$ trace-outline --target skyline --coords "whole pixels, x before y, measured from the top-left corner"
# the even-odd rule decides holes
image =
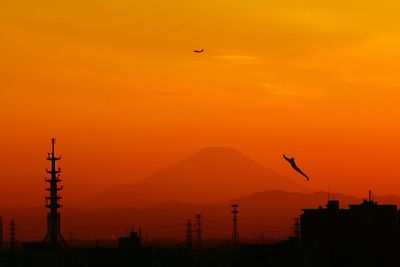
[[[283,153],[294,157],[311,178],[310,185],[317,190],[340,192],[362,196],[371,188],[378,194],[400,194],[397,166],[397,151],[400,146],[398,118],[400,114],[397,103],[400,98],[400,84],[396,70],[399,61],[400,23],[396,18],[400,3],[393,1],[330,1],[322,3],[315,1],[217,1],[204,1],[200,4],[157,0],[147,3],[123,1],[74,1],[52,3],[48,1],[6,0],[0,8],[0,56],[0,146],[2,150],[0,157],[0,202],[4,205],[43,204],[46,157],[49,139],[56,136],[58,150],[61,154],[65,192],[64,203],[80,202],[89,194],[93,195],[118,184],[133,182],[153,174],[206,147],[234,147],[267,168],[300,182],[304,181],[291,171],[281,157]],[[195,49],[206,49],[202,54],[191,53]]]

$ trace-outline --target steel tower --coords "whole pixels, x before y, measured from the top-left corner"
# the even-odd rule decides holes
[[[51,170],[46,170],[47,173],[51,175],[50,179],[44,179],[50,186],[45,190],[49,191],[49,196],[46,197],[46,206],[49,210],[49,213],[47,215],[47,233],[43,241],[47,243],[53,247],[65,247],[66,243],[61,233],[60,220],[61,222],[60,215],[58,209],[63,206],[58,201],[62,198],[57,192],[62,190],[64,186],[58,187],[58,185],[61,181],[60,174],[62,169],[56,167],[56,162],[62,158],[60,157],[55,157],[55,140],[53,137],[52,142],[52,151],[48,155],[47,160],[51,161]]]
[[[231,205],[232,209],[233,219],[232,238],[232,242],[235,244],[238,244],[239,240],[238,222],[237,214],[239,213],[238,209],[239,205],[237,204],[233,204]]]

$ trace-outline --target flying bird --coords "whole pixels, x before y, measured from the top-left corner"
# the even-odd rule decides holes
[[[204,52],[204,49],[200,49],[202,50],[193,50],[194,53],[200,53]]]
[[[307,181],[309,181],[309,177],[296,165],[295,160],[294,158],[289,158],[287,157],[283,154],[284,159],[289,162],[294,170],[295,170],[307,179]]]

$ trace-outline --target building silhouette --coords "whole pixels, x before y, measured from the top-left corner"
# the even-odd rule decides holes
[[[400,246],[398,241],[400,237],[400,227],[399,212],[396,205],[385,205],[379,204],[370,197],[361,203],[349,205],[348,208],[340,208],[340,204],[338,200],[329,200],[325,207],[320,207],[316,209],[303,209],[303,213],[300,217],[301,252],[303,257],[307,259],[309,266],[399,266],[400,258],[397,256]]]
[[[118,240],[118,248],[124,250],[129,250],[133,251],[139,249],[141,246],[141,238],[138,232],[137,232],[132,229],[128,236],[126,237],[120,237]]]
[[[360,204],[349,205],[349,209],[340,209],[338,200],[329,200],[325,208],[320,207],[317,209],[303,209],[303,213],[300,217],[301,238],[308,238],[325,239],[323,238],[336,239],[341,237],[352,238],[361,238],[365,237],[372,238],[387,238],[397,234],[400,226],[399,215],[396,205],[383,205],[371,200],[365,200]]]

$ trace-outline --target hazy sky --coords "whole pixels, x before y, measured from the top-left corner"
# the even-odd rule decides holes
[[[206,146],[233,146],[269,168],[294,179],[300,179],[281,158],[282,153],[294,156],[312,178],[310,186],[318,189],[365,195],[370,187],[378,194],[400,193],[400,182],[398,173],[400,80],[398,71],[400,59],[400,1],[388,0],[319,1],[213,0],[195,1],[71,0],[67,1],[21,0],[2,0],[0,6],[0,178],[0,204],[43,204],[45,156],[50,148],[50,138],[56,136],[62,157],[65,202],[78,201],[113,185],[138,180]],[[192,49],[205,49],[206,53],[194,54]]]

